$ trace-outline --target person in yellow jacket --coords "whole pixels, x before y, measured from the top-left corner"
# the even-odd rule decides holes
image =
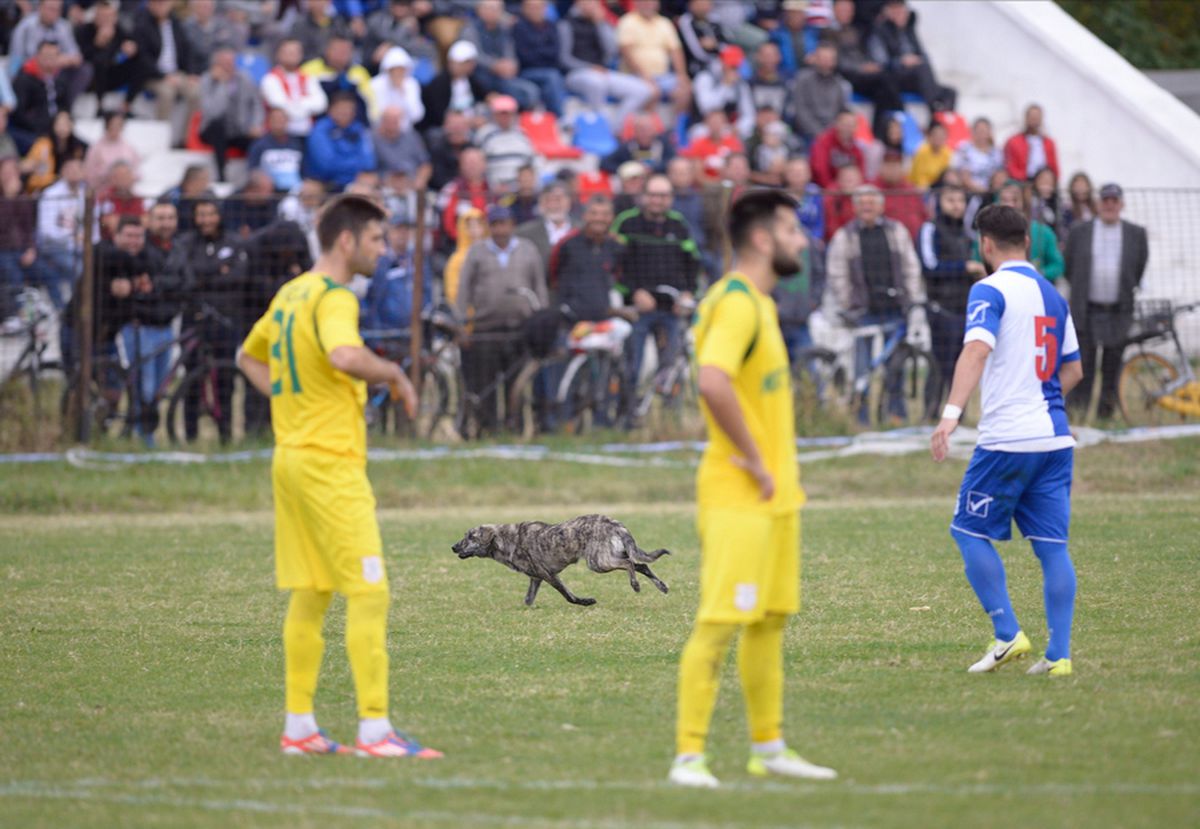
[[[920,145],[913,157],[909,177],[914,187],[925,189],[933,185],[950,165],[953,153],[948,144],[948,133],[946,127],[939,122],[933,122],[928,129],[925,142]]]
[[[472,244],[487,237],[488,231],[484,212],[477,208],[471,207],[459,216],[457,224],[457,244],[454,252],[449,259],[445,268],[443,278],[443,288],[446,301],[452,306],[456,303],[462,265]]]

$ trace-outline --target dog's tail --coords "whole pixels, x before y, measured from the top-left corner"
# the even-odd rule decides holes
[[[665,555],[670,555],[670,551],[666,549],[661,548],[651,552],[645,551],[635,545],[631,557],[632,560],[638,563],[651,563]]]

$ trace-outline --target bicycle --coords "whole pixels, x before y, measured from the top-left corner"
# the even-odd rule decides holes
[[[560,411],[560,423],[567,434],[584,434],[594,426],[614,426],[619,421],[625,370],[623,356],[624,344],[631,331],[630,323],[620,316],[598,322],[578,322],[572,327],[567,339],[567,350],[571,354],[556,392],[556,402]]]
[[[634,388],[630,390],[633,398],[628,417],[630,427],[648,422],[656,400],[660,403],[657,412],[664,426],[685,427],[684,419],[687,414],[698,410],[699,394],[696,380],[691,363],[692,342],[690,329],[680,332],[677,352],[670,360],[662,361],[663,356],[669,352],[670,344],[666,335],[660,328],[655,334],[656,358],[658,362],[651,373],[646,370],[647,363],[643,360],[641,377],[634,378]],[[694,299],[684,300],[682,291],[669,285],[659,284],[650,292],[658,299],[666,299],[670,301],[676,315],[684,321],[690,317],[696,306]]]
[[[369,431],[378,434],[395,433],[409,428],[417,437],[432,439],[442,430],[454,427],[463,392],[458,371],[460,360],[457,343],[461,330],[449,309],[441,306],[425,310],[422,315],[426,328],[420,360],[422,371],[418,413],[415,422],[409,420],[402,407],[392,400],[387,389],[375,390],[368,398],[364,411]],[[396,329],[362,330],[362,335],[376,353],[399,364],[408,375],[412,362],[410,347],[410,329]]]
[[[50,357],[51,331],[55,310],[36,288],[24,288],[18,296],[20,311],[15,319],[18,326],[9,336],[23,339],[23,345],[0,381],[0,387],[7,387],[15,381],[23,381],[22,395],[27,390],[30,403],[29,422],[34,429],[39,429],[56,407],[54,400],[66,377],[61,362]]]
[[[1121,413],[1130,426],[1152,426],[1181,421],[1188,417],[1200,417],[1200,384],[1180,342],[1175,322],[1177,317],[1200,307],[1200,301],[1174,306],[1170,300],[1141,300],[1136,304],[1132,331],[1126,340],[1126,348],[1134,347],[1137,353],[1124,361],[1118,384],[1118,396]],[[1173,360],[1150,350],[1151,345],[1173,345]]]
[[[232,331],[234,322],[208,303],[202,303],[194,324],[183,329],[178,336],[141,358],[121,354],[117,348],[114,356],[100,354],[92,362],[88,412],[78,412],[78,400],[83,380],[77,367],[65,392],[62,406],[64,415],[86,417],[88,434],[124,440],[132,435],[145,406],[158,412],[166,405],[165,425],[169,442],[182,447],[210,439],[214,432],[223,443],[245,434],[248,424],[234,422],[234,415],[250,395],[258,395],[232,359],[216,358],[205,341],[204,330],[208,322]],[[149,402],[140,401],[140,371],[163,355],[172,354],[169,367]],[[232,411],[225,411],[221,384],[231,383],[228,397]],[[197,403],[191,418],[188,414],[189,396]]]
[[[848,412],[856,412],[861,424],[873,426],[914,426],[934,419],[937,402],[926,399],[926,387],[936,385],[940,379],[940,371],[931,353],[907,341],[908,323],[904,320],[864,325],[857,325],[849,330],[850,348],[837,351],[819,347],[801,349],[792,368],[797,407],[817,405],[826,408],[840,408]],[[855,353],[867,341],[871,341],[870,352],[874,354],[860,375],[855,373]],[[806,383],[800,372],[807,372],[810,378]]]

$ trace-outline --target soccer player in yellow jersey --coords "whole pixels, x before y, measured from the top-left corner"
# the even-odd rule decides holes
[[[386,626],[389,592],[372,489],[367,477],[364,407],[367,384],[388,384],[394,399],[402,400],[410,415],[416,411],[416,394],[398,365],[380,358],[364,347],[358,328],[358,300],[345,286],[355,273],[372,274],[383,249],[384,210],[363,196],[343,195],[324,206],[316,229],[322,252],[312,269],[285,284],[247,337],[238,356],[238,365],[257,389],[270,396],[275,445],[272,474],[275,509],[275,555],[277,588],[292,592],[283,630],[286,671],[286,719],[280,747],[285,754],[356,754],[368,757],[441,757],[394,729],[388,718],[388,667]],[[322,626],[334,591],[346,597],[345,641],[356,690],[359,726],[355,750],[335,742],[319,729],[312,708],[323,650]]]
[[[682,654],[678,685],[677,754],[668,779],[677,785],[712,788],[719,784],[707,767],[704,749],[726,652],[740,632],[738,664],[752,742],[748,772],[757,775],[775,774],[813,779],[833,779],[835,771],[808,762],[786,746],[782,734],[783,640],[786,618],[799,610],[800,551],[799,510],[804,500],[797,465],[788,356],[771,295],[779,277],[798,273],[806,239],[799,224],[795,200],[781,191],[757,190],[738,198],[730,210],[730,240],[736,255],[736,269],[714,284],[701,302],[694,325],[700,392],[709,440],[697,475],[698,527],[701,544],[701,598],[695,626]]]

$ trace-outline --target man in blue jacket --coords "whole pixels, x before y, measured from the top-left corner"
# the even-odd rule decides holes
[[[414,219],[404,210],[397,210],[392,215],[387,236],[388,250],[379,260],[362,306],[362,327],[364,331],[386,329],[410,329],[413,297],[414,258],[412,244]],[[432,271],[427,257],[423,266],[423,309],[430,306],[432,295]]]
[[[354,93],[341,90],[332,97],[328,114],[317,122],[308,138],[308,177],[319,180],[340,191],[361,172],[375,170],[377,166],[370,130],[355,119],[357,103]]]

